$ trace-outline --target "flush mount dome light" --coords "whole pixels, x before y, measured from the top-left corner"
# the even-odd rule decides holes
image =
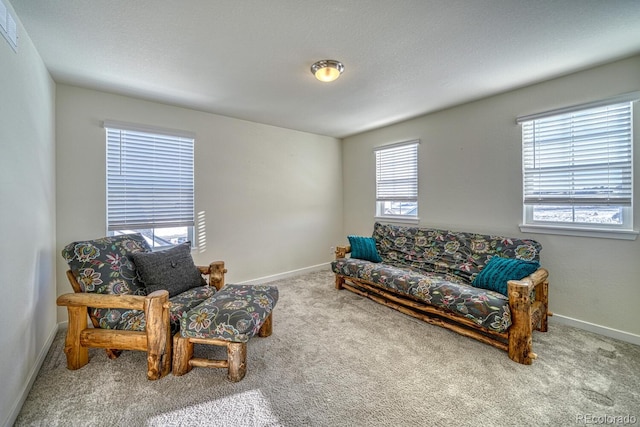
[[[344,66],[341,62],[334,60],[322,60],[315,63],[311,65],[311,71],[317,79],[323,82],[330,82],[336,80],[341,74],[344,70]]]

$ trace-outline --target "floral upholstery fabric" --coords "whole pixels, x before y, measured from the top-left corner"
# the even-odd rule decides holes
[[[170,312],[171,331],[172,335],[179,331],[182,317],[186,312],[199,305],[215,294],[216,294],[217,290],[214,286],[205,286],[193,288],[175,296],[169,299],[171,303]]]
[[[375,263],[363,260],[351,258],[342,258],[332,262],[332,268],[334,273],[363,280],[400,293],[411,296],[426,303],[456,312],[469,319],[480,326],[499,332],[505,331],[511,324],[511,315],[508,303],[508,298],[496,292],[473,287],[465,283],[463,279],[452,274],[429,272],[422,272],[406,268],[400,268],[381,263]]]
[[[128,235],[112,236],[86,241],[71,242],[61,251],[63,256],[77,280],[83,292],[105,294],[120,294],[147,295],[144,286],[139,282],[136,272],[135,266],[128,255],[134,252],[151,252],[151,248],[141,234],[126,234]],[[115,308],[89,308],[91,315],[98,320],[100,327],[104,329],[145,330],[144,311]]]
[[[88,241],[72,242],[62,250],[62,255],[75,275],[84,292],[107,294],[123,294],[146,295],[145,288],[138,280],[134,264],[128,255],[135,252],[151,252],[151,249],[141,234],[124,235],[108,237]]]
[[[374,227],[373,237],[376,241],[376,246],[384,263],[402,267],[412,267],[423,271],[432,272],[451,273],[463,278],[469,285],[492,256],[497,256],[520,259],[528,261],[539,261],[539,256],[542,248],[538,241],[463,232],[457,232],[430,228],[408,227],[376,223]]]
[[[127,310],[115,308],[109,309],[93,309],[93,315],[99,319],[100,327],[104,329],[115,329],[144,331],[146,325],[146,321],[143,310]],[[203,286],[188,290],[169,299],[171,303],[170,312],[171,335],[175,334],[180,329],[180,320],[184,313],[197,306],[216,293],[216,288],[212,286]]]
[[[234,285],[226,285],[221,290],[193,309],[183,314],[181,320],[180,331],[183,337],[206,338],[215,338],[235,342],[247,342],[249,338],[256,334],[277,303],[279,295],[277,287],[272,286]]]
[[[416,227],[405,227],[375,223],[373,235],[382,263],[377,264],[367,261],[349,258],[336,259],[331,265],[334,273],[359,279],[416,298],[429,304],[449,310],[469,319],[478,325],[497,332],[505,332],[511,325],[511,315],[507,297],[496,292],[473,287],[471,283],[493,255],[537,262],[542,248],[538,241]]]
[[[143,235],[137,233],[69,243],[62,251],[62,255],[77,279],[84,292],[106,294],[117,294],[146,295],[146,289],[139,280],[135,266],[129,255],[135,252],[152,252]],[[117,308],[90,308],[90,314],[98,320],[100,328],[142,331],[147,327],[143,311]],[[172,334],[178,331],[182,314],[201,303],[216,292],[215,286],[203,286],[191,289],[170,299],[171,305],[170,312]]]

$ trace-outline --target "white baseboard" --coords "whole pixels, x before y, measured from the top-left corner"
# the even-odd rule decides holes
[[[299,269],[264,277],[249,280],[241,282],[238,282],[238,284],[243,284],[256,285],[292,277],[297,276],[302,274],[325,270],[329,268],[330,263],[324,263],[316,265]]]
[[[59,326],[55,325],[50,332],[48,337],[44,345],[40,351],[34,364],[32,367],[20,393],[19,397],[15,402],[9,416],[4,421],[4,426],[9,427],[14,424],[38,374],[51,346],[58,330]]]
[[[638,335],[623,331],[603,326],[580,320],[565,316],[555,314],[549,318],[549,321],[555,323],[567,325],[598,334],[623,341],[631,343],[636,345],[640,345],[640,335]]]

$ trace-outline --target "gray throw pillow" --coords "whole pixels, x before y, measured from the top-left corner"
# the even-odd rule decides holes
[[[190,241],[165,250],[148,253],[138,252],[130,255],[136,267],[138,276],[140,280],[145,287],[148,294],[158,290],[168,290],[170,298],[195,287],[204,286],[206,283],[197,267],[195,265],[191,256],[191,248]]]

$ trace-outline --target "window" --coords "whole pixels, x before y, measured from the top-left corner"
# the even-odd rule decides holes
[[[381,147],[375,149],[376,165],[376,217],[414,220],[418,220],[418,149],[419,141],[415,140]]]
[[[142,234],[153,248],[169,246],[193,240],[194,212],[194,135],[186,132],[161,130],[134,125],[112,122],[105,122],[107,141],[107,226],[109,235],[138,232]]]
[[[634,238],[637,233],[632,232],[633,172],[633,138],[632,129],[634,93],[609,100],[520,118],[517,122],[522,124],[523,157],[523,186],[524,220],[523,231],[538,227],[536,231],[611,237]],[[577,230],[579,233],[565,233],[560,230]],[[593,230],[594,234],[585,234],[585,230]]]

